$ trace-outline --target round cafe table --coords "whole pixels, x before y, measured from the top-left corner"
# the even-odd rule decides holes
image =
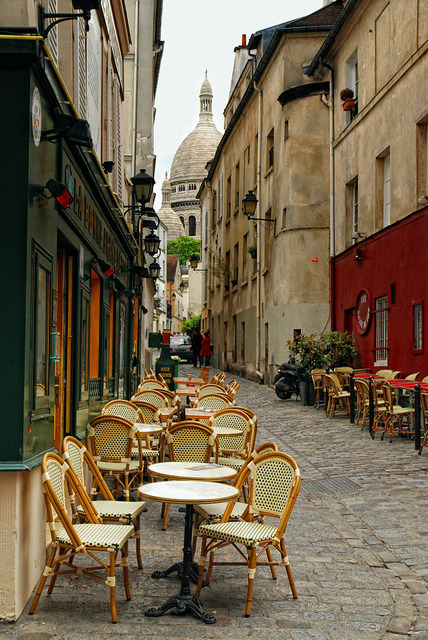
[[[227,502],[239,496],[239,490],[232,486],[217,482],[185,480],[173,480],[147,484],[139,486],[139,493],[142,498],[157,502],[166,502],[182,504],[186,505],[186,510],[184,534],[183,558],[180,593],[170,597],[160,608],[149,608],[144,615],[151,617],[160,617],[172,609],[176,609],[177,613],[188,613],[208,624],[213,624],[216,620],[213,614],[205,612],[199,600],[190,591],[189,569],[192,562],[192,533],[194,513],[194,504],[207,504],[219,502]]]
[[[178,462],[162,462],[151,464],[148,468],[149,474],[167,479],[182,480],[186,480],[209,481],[218,482],[230,480],[234,478],[237,470],[213,463],[201,463],[176,461]]]

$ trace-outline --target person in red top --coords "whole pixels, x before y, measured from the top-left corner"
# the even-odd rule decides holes
[[[208,332],[205,332],[201,344],[201,348],[199,356],[200,356],[201,366],[210,366],[211,348],[211,339]]]

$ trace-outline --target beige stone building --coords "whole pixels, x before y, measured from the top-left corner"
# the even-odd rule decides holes
[[[287,358],[286,344],[297,332],[308,333],[322,330],[329,322],[328,266],[329,244],[329,207],[328,82],[315,83],[304,75],[304,65],[310,62],[334,23],[342,8],[341,2],[335,2],[309,16],[260,31],[252,35],[247,48],[247,60],[243,59],[242,45],[235,50],[236,60],[232,90],[225,112],[225,132],[200,192],[205,230],[203,237],[204,264],[208,272],[202,328],[209,327],[214,345],[214,364],[248,376],[272,380],[275,364]],[[242,201],[249,189],[257,195],[256,223],[243,216]],[[249,248],[256,248],[256,258],[250,255]]]
[[[331,83],[333,99],[330,105],[331,170],[330,175],[331,280],[332,286],[331,306],[332,328],[348,331],[354,335],[362,366],[399,369],[405,375],[418,371],[426,375],[428,364],[424,342],[428,326],[428,318],[424,306],[428,293],[426,278],[413,277],[426,272],[425,247],[428,194],[428,0],[416,0],[411,2],[371,0],[347,0],[340,18],[308,67],[307,72],[312,79],[327,80]],[[341,94],[345,88],[353,91],[351,103],[345,103]]]

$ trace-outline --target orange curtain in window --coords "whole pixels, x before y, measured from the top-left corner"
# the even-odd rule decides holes
[[[95,271],[91,268],[91,288],[90,311],[90,378],[99,378],[99,345],[100,323],[100,303],[101,283],[100,278]]]

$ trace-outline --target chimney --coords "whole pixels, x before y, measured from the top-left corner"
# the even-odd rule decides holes
[[[242,34],[242,39],[241,46],[246,46],[247,42],[246,41],[246,34]]]

